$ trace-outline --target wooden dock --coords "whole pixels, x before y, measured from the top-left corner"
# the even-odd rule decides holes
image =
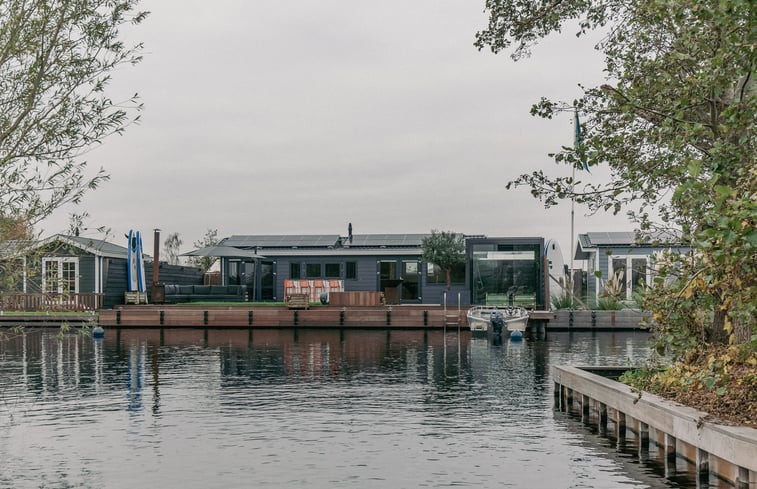
[[[383,307],[350,307],[318,306],[307,309],[291,309],[285,306],[197,306],[167,305],[133,306],[129,305],[110,310],[99,310],[99,322],[100,326],[121,327],[207,327],[230,328],[312,327],[316,328],[331,327],[356,328],[438,328],[464,326],[467,330],[467,326],[464,309],[460,311],[447,309],[446,314],[443,306],[427,305],[410,305]]]
[[[192,327],[239,328],[311,327],[316,328],[390,328],[411,329],[468,327],[466,315],[467,309],[448,308],[445,313],[444,306],[427,304],[380,306],[313,306],[307,309],[292,308],[285,306],[262,306],[145,305],[122,305],[115,308],[77,314],[55,312],[32,314],[24,314],[5,311],[0,317],[0,328],[19,327],[57,327],[66,322],[72,326],[98,323],[102,326],[119,327]],[[530,325],[537,331],[580,331],[584,330],[609,331],[640,329],[642,314],[638,311],[625,310],[615,311],[530,311]]]

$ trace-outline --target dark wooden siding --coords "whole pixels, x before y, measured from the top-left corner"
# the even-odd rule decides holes
[[[340,279],[344,281],[344,289],[348,292],[354,292],[361,291],[374,292],[378,290],[378,261],[420,260],[417,255],[399,255],[342,256],[334,257],[322,257],[314,256],[310,257],[296,256],[292,257],[280,256],[276,257],[276,279],[276,297],[283,297],[283,285],[285,279],[290,279],[290,263],[297,263],[301,265],[301,278],[306,279],[306,264],[321,264],[323,274],[327,263],[340,263]],[[421,268],[421,291],[422,303],[429,304],[441,304],[443,300],[443,294],[446,289],[445,284],[426,284],[425,263]],[[467,283],[453,284],[448,294],[448,306],[457,305],[457,298],[459,292],[461,305],[470,305],[470,291]],[[345,262],[356,262],[357,278],[348,280],[344,278],[346,270]]]
[[[105,278],[103,309],[109,309],[124,302],[124,293],[127,289],[127,267],[125,259],[105,259],[106,264],[103,271]],[[161,262],[159,270],[159,283],[186,285],[201,285],[203,281],[203,273],[201,269],[193,267],[171,265]],[[153,263],[149,262],[144,265],[148,298],[152,285]]]
[[[79,258],[78,268],[79,280],[79,293],[90,293],[95,292],[95,263],[96,257],[93,255],[80,255]]]
[[[353,280],[345,280],[345,291],[377,291],[377,261],[376,257],[353,257],[349,258],[345,258],[345,261],[356,261],[357,278]]]
[[[290,263],[301,263],[301,278],[306,280],[306,264],[319,264],[321,268],[322,278],[327,279],[323,276],[326,264],[336,263],[340,264],[340,277],[333,277],[344,281],[345,291],[376,291],[376,257],[354,256],[322,257],[315,256],[311,257],[296,256],[292,257],[281,256],[276,258],[276,297],[283,298],[284,279],[290,279]],[[357,279],[345,280],[346,262],[356,262]]]

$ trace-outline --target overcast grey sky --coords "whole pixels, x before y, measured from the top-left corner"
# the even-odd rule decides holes
[[[543,96],[571,100],[579,94],[578,83],[593,85],[602,79],[602,58],[592,49],[596,38],[577,39],[571,31],[544,41],[529,58],[514,63],[507,55],[475,50],[475,33],[487,25],[482,0],[429,0],[366,2],[350,0],[235,1],[151,0],[140,6],[152,12],[144,24],[128,31],[128,38],[145,42],[145,61],[115,73],[111,93],[114,100],[137,91],[145,105],[141,123],[87,155],[92,167],[104,166],[113,179],[86,197],[80,206],[64,208],[44,223],[45,235],[66,230],[69,212],[89,211],[92,226],[112,227],[111,240],[120,244],[129,228],[143,231],[147,253],[152,251],[152,229],[180,233],[187,252],[207,228],[217,228],[221,237],[237,234],[345,234],[350,221],[356,233],[420,233],[438,229],[493,236],[540,236],[557,238],[569,260],[570,203],[547,210],[523,188],[505,191],[506,182],[521,173],[541,168],[565,174],[568,170],[553,163],[547,154],[573,142],[571,117],[543,120],[530,116],[529,107]],[[587,215],[584,208],[576,207],[576,232],[634,229],[623,216]],[[602,179],[602,171],[595,171],[589,178]]]

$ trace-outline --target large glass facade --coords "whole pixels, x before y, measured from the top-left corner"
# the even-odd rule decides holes
[[[543,281],[541,277],[542,249],[544,245],[537,243],[508,243],[492,241],[469,244],[471,270],[472,303],[477,304],[502,305],[518,305],[531,308],[541,308],[544,304]]]

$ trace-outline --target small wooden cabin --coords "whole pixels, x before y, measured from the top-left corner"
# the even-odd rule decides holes
[[[104,240],[86,237],[57,234],[38,242],[6,242],[2,247],[0,274],[12,279],[0,281],[4,286],[0,308],[8,310],[89,310],[108,308],[124,303],[124,293],[127,289],[126,270],[128,248]],[[161,282],[191,285],[202,283],[202,272],[199,268],[167,265],[161,262],[159,275]],[[148,297],[151,283],[153,263],[151,257],[145,257],[145,273],[148,280]]]
[[[616,274],[623,276],[622,300],[632,300],[634,294],[651,282],[654,276],[654,264],[656,256],[664,250],[670,250],[678,252],[687,252],[689,248],[682,246],[674,236],[660,236],[656,239],[639,240],[634,232],[587,232],[589,233],[579,234],[574,259],[587,261],[587,294],[590,299],[596,300],[602,291],[606,280]]]

